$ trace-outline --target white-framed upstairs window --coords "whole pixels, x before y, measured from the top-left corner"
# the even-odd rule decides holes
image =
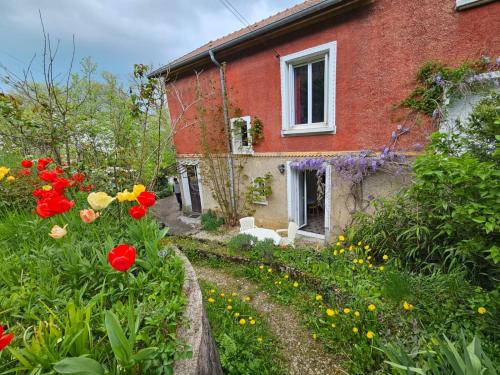
[[[456,10],[462,10],[470,8],[484,4],[494,1],[495,0],[456,0]]]
[[[280,61],[281,67],[282,120],[282,135],[296,135],[312,133],[335,133],[335,94],[336,72],[336,42],[334,41],[282,57]]]
[[[230,120],[231,126],[231,135],[233,154],[252,154],[253,152],[252,142],[250,128],[251,130],[251,120],[250,116],[245,116],[241,117],[233,118]]]

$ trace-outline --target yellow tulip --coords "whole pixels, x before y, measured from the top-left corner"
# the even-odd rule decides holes
[[[55,225],[53,226],[50,233],[49,232],[49,236],[55,239],[59,239],[63,237],[67,234],[67,229],[66,231],[67,224],[63,226],[65,227],[61,227],[57,225]]]
[[[135,196],[136,197],[141,193],[145,191],[146,191],[146,187],[143,184],[133,185],[133,193]]]
[[[48,191],[52,190],[53,187],[50,185],[46,185],[42,186],[42,188],[44,191]]]
[[[15,180],[16,178],[13,176],[9,176],[5,179],[10,182],[11,182]]]
[[[10,169],[6,167],[2,166],[1,168],[0,166],[0,180],[1,180],[9,173]]]
[[[109,206],[110,203],[116,199],[103,192],[93,192],[88,195],[87,200],[91,207],[95,210],[102,210]]]

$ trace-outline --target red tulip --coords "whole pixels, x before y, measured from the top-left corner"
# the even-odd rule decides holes
[[[45,171],[45,170],[39,173],[39,178],[44,181],[49,182],[53,182],[58,176],[57,172],[55,171]]]
[[[42,171],[46,169],[47,165],[53,161],[50,157],[46,157],[48,158],[42,158],[38,160],[37,170]]]
[[[154,205],[155,203],[156,198],[154,193],[145,191],[139,194],[136,199],[142,206],[146,207],[150,207]]]
[[[136,257],[136,249],[132,246],[125,244],[120,244],[108,253],[108,261],[112,267],[118,271],[122,272],[126,271],[134,264]]]
[[[24,176],[28,176],[30,173],[31,172],[30,169],[24,169],[20,171],[20,174]]]
[[[14,337],[15,336],[11,333],[3,335],[3,328],[0,324],[0,352],[11,342]]]
[[[33,166],[33,162],[30,160],[23,160],[22,159],[21,164],[24,168],[31,168]]]
[[[147,210],[145,207],[138,205],[134,206],[133,206],[129,209],[129,213],[131,217],[135,219],[139,219],[143,217],[147,212]]]
[[[81,173],[76,173],[72,175],[72,180],[79,183],[83,182],[83,181],[85,177],[85,175]]]
[[[74,201],[70,201],[65,197],[61,195],[56,195],[58,193],[52,190],[44,193],[46,193],[43,198],[37,201],[36,212],[40,217],[45,218],[49,217],[69,211],[73,206],[75,202]]]
[[[58,177],[60,178],[56,178],[52,183],[52,186],[54,190],[58,192],[63,193],[65,189],[69,186],[69,182],[66,178],[62,177]]]

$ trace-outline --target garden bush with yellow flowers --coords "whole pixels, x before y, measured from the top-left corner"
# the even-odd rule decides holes
[[[184,274],[182,263],[168,247],[161,247],[160,240],[166,235],[146,213],[155,202],[155,195],[139,184],[130,186],[129,190],[113,193],[92,190],[94,185],[87,176],[69,166],[55,164],[50,157],[33,160],[24,160],[16,166],[0,166],[0,183],[2,192],[10,190],[10,195],[0,197],[0,254],[2,261],[0,304],[0,374],[171,374],[174,360],[190,354],[176,336],[176,329],[181,320],[184,304],[182,289]],[[18,200],[18,206],[4,200],[28,191],[30,195]]]

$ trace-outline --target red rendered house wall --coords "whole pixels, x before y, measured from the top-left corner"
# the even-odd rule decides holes
[[[401,119],[394,110],[394,106],[407,96],[415,86],[415,74],[424,61],[437,60],[453,65],[484,56],[495,58],[500,54],[500,2],[492,3],[463,11],[455,11],[455,0],[378,0],[373,4],[301,31],[292,33],[283,38],[271,40],[260,47],[248,50],[237,58],[227,61],[227,83],[230,101],[242,110],[242,115],[258,116],[264,124],[264,141],[254,147],[255,152],[336,151],[376,150],[387,143],[392,132]],[[337,41],[336,90],[336,134],[281,137],[281,96],[280,61],[275,55],[273,48],[282,56],[332,41]],[[178,154],[190,154],[199,152],[198,132],[193,127],[177,132],[174,139]],[[200,77],[204,85],[212,84],[216,94],[220,93],[218,70],[209,64]],[[195,75],[179,78],[174,85],[186,95],[195,89]],[[425,127],[415,130],[405,141],[407,146],[418,143],[424,143],[428,132]],[[169,104],[172,119],[180,115],[180,107],[175,97],[170,93]],[[192,122],[197,115],[193,109],[185,118]],[[221,102],[220,97],[213,97],[208,107]]]

